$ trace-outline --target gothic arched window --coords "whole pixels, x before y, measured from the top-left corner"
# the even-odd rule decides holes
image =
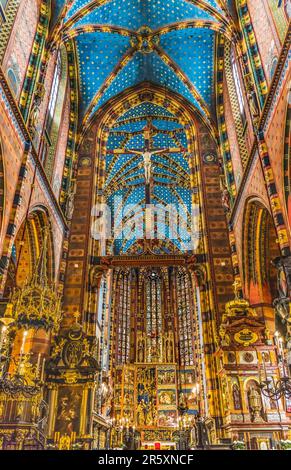
[[[243,120],[244,122],[245,118],[245,106],[243,92],[241,84],[241,80],[237,63],[234,50],[232,48],[231,55],[231,61],[233,77],[237,96],[238,100],[240,113]]]
[[[130,358],[130,328],[131,306],[131,292],[130,271],[122,271],[119,275],[118,283],[116,304],[117,318],[117,364],[125,364],[129,362]]]
[[[5,21],[6,21],[5,11],[8,1],[9,0],[0,0],[0,24]]]
[[[145,298],[146,318],[146,331],[147,337],[151,339],[151,356],[157,355],[159,347],[162,330],[162,281],[158,273],[154,270],[148,273],[146,281]]]
[[[69,94],[68,75],[68,64],[66,50],[63,45],[54,59],[55,63],[54,71],[52,81],[50,76],[48,76],[46,86],[49,93],[49,97],[46,116],[45,125],[42,141],[42,159],[47,176],[53,183],[53,188],[57,196],[61,185],[61,180],[65,155],[65,149],[66,137],[68,134],[69,126],[68,122],[69,116],[69,102],[70,98]]]
[[[280,8],[284,7],[285,12],[288,19],[290,19],[291,17],[291,0],[278,0],[278,8]]]
[[[189,279],[187,273],[183,271],[177,273],[176,279],[177,299],[178,327],[179,337],[179,349],[180,361],[182,365],[194,365],[194,356],[193,333],[193,328],[191,316],[191,309],[190,290]]]
[[[46,128],[48,132],[50,132],[52,125],[55,111],[56,107],[59,88],[60,84],[61,76],[61,57],[60,52],[57,57],[57,60],[55,68],[53,80],[48,107],[48,111]]]

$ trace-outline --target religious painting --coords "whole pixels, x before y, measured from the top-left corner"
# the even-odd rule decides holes
[[[165,369],[159,369],[158,372],[158,385],[175,385],[176,381],[176,378],[175,369],[169,368]]]
[[[157,419],[156,403],[154,399],[152,399],[148,402],[146,402],[142,399],[138,404],[136,412],[136,417],[137,425],[140,426],[155,426],[156,424]]]
[[[137,377],[138,385],[137,383],[138,397],[138,402],[145,401],[143,402],[148,403],[155,394],[156,386],[156,380],[155,368],[149,368],[145,367],[143,368],[139,368],[137,372]]]
[[[168,430],[145,430],[143,434],[143,439],[146,441],[171,441],[172,439],[172,431]]]
[[[66,386],[59,387],[57,412],[56,416],[55,431],[64,434],[79,433],[80,420],[82,400],[82,394],[83,394],[81,386],[72,387]]]
[[[158,393],[158,401],[160,405],[171,405],[176,404],[176,392],[171,390],[160,390]]]
[[[122,395],[122,390],[119,388],[115,388],[114,397],[114,401],[116,406],[121,405]]]
[[[181,371],[181,379],[183,384],[194,384],[195,382],[195,374],[193,370],[183,370],[185,371]]]
[[[176,418],[177,418],[175,410],[163,410],[158,412],[158,426],[163,427],[172,427],[176,426]]]
[[[191,391],[188,395],[187,400],[188,406],[193,407],[195,405],[197,405],[197,395]]]
[[[124,395],[123,402],[124,406],[133,404],[134,400],[134,391],[132,390],[124,390]]]
[[[137,398],[136,417],[138,426],[151,426],[155,425],[156,421],[156,369],[152,367],[142,367],[137,369]]]
[[[125,369],[124,376],[124,382],[128,385],[134,385],[134,370],[129,369]]]

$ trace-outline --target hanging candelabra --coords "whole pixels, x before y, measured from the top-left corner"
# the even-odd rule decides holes
[[[274,377],[268,377],[266,366],[265,357],[265,353],[262,353],[262,357],[264,370],[264,378],[262,379],[260,366],[259,365],[260,388],[263,395],[269,399],[277,401],[282,398],[289,399],[291,398],[291,379],[286,369],[285,362],[283,347],[280,342],[278,346],[279,379],[275,381]],[[282,366],[283,376],[280,375],[281,368]]]
[[[4,393],[6,396],[11,398],[17,395],[21,395],[26,398],[30,398],[40,393],[43,383],[44,366],[40,376],[38,370],[38,364],[35,368],[30,362],[30,354],[20,354],[19,359],[14,360],[15,372],[11,373],[3,370],[0,380],[0,392]],[[8,370],[5,366],[4,369]]]
[[[61,314],[60,297],[53,287],[49,285],[46,270],[48,228],[45,226],[42,249],[31,279],[21,288],[15,289],[7,306],[4,317],[0,319],[1,328],[0,345],[0,390],[8,399],[18,397],[31,398],[41,393],[44,380],[45,358],[44,352],[38,353],[27,350],[28,336],[33,335],[36,330],[43,329],[48,334],[58,330]],[[15,332],[20,343],[20,349],[18,354],[17,342],[14,338],[14,345],[11,352],[11,343],[12,337]]]
[[[276,401],[284,397],[290,400],[291,396],[291,379],[287,376],[283,376],[278,381],[274,381],[274,379],[268,379],[268,378],[261,382],[260,386],[262,393],[264,396]]]

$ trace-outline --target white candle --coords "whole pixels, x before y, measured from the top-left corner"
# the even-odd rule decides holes
[[[2,347],[5,342],[7,328],[5,325],[1,328],[0,343],[0,353],[1,355]]]
[[[36,378],[40,377],[39,376],[40,370],[41,354],[39,352],[38,356],[36,368]]]
[[[45,359],[44,357],[42,367],[41,379],[43,382],[44,378],[44,374],[45,364]]]
[[[19,359],[18,370],[20,373],[22,362],[22,357],[24,353],[24,350],[26,339],[28,332],[26,331],[24,331],[23,336],[22,343],[20,351],[20,355]]]
[[[24,350],[26,339],[28,333],[29,332],[25,331],[24,330],[22,343],[21,350],[21,356],[24,352]]]

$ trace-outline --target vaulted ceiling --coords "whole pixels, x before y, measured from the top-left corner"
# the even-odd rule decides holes
[[[63,27],[63,39],[71,38],[75,41],[78,60],[80,96],[80,115],[86,122],[108,100],[125,89],[146,80],[164,86],[181,94],[207,118],[213,114],[214,102],[215,37],[218,30],[227,34],[228,24],[218,0],[76,0],[67,3]],[[61,0],[56,0],[56,12],[61,12]]]
[[[204,120],[211,124],[215,119],[216,36],[219,31],[228,36],[229,26],[220,0],[77,0],[66,3],[66,8],[62,10],[62,0],[56,0],[57,14],[62,15],[62,40],[74,41],[76,50],[79,88],[79,122],[85,127],[104,104],[128,88],[146,82],[151,82],[162,87],[170,95],[172,91],[179,94],[192,105]],[[110,131],[107,148],[104,195],[113,212],[117,228],[126,222],[126,227],[114,242],[112,249],[116,254],[133,250],[138,251],[138,234],[134,239],[128,235],[132,229],[131,212],[132,207],[138,205],[144,210],[146,203],[145,175],[142,156],[134,155],[129,151],[134,149],[141,151],[145,148],[144,133],[146,126],[154,126],[150,144],[153,149],[181,148],[175,152],[165,152],[151,157],[152,166],[151,203],[156,205],[183,204],[185,209],[180,209],[180,216],[184,222],[182,230],[173,241],[166,233],[167,242],[160,244],[158,249],[166,252],[186,249],[184,245],[191,230],[191,205],[192,195],[189,176],[190,172],[186,153],[187,145],[186,134],[178,119],[165,108],[149,103],[144,103],[125,112]],[[116,197],[122,197],[123,203],[132,205],[129,214],[116,208]],[[162,227],[155,223],[155,234],[158,239]]]

